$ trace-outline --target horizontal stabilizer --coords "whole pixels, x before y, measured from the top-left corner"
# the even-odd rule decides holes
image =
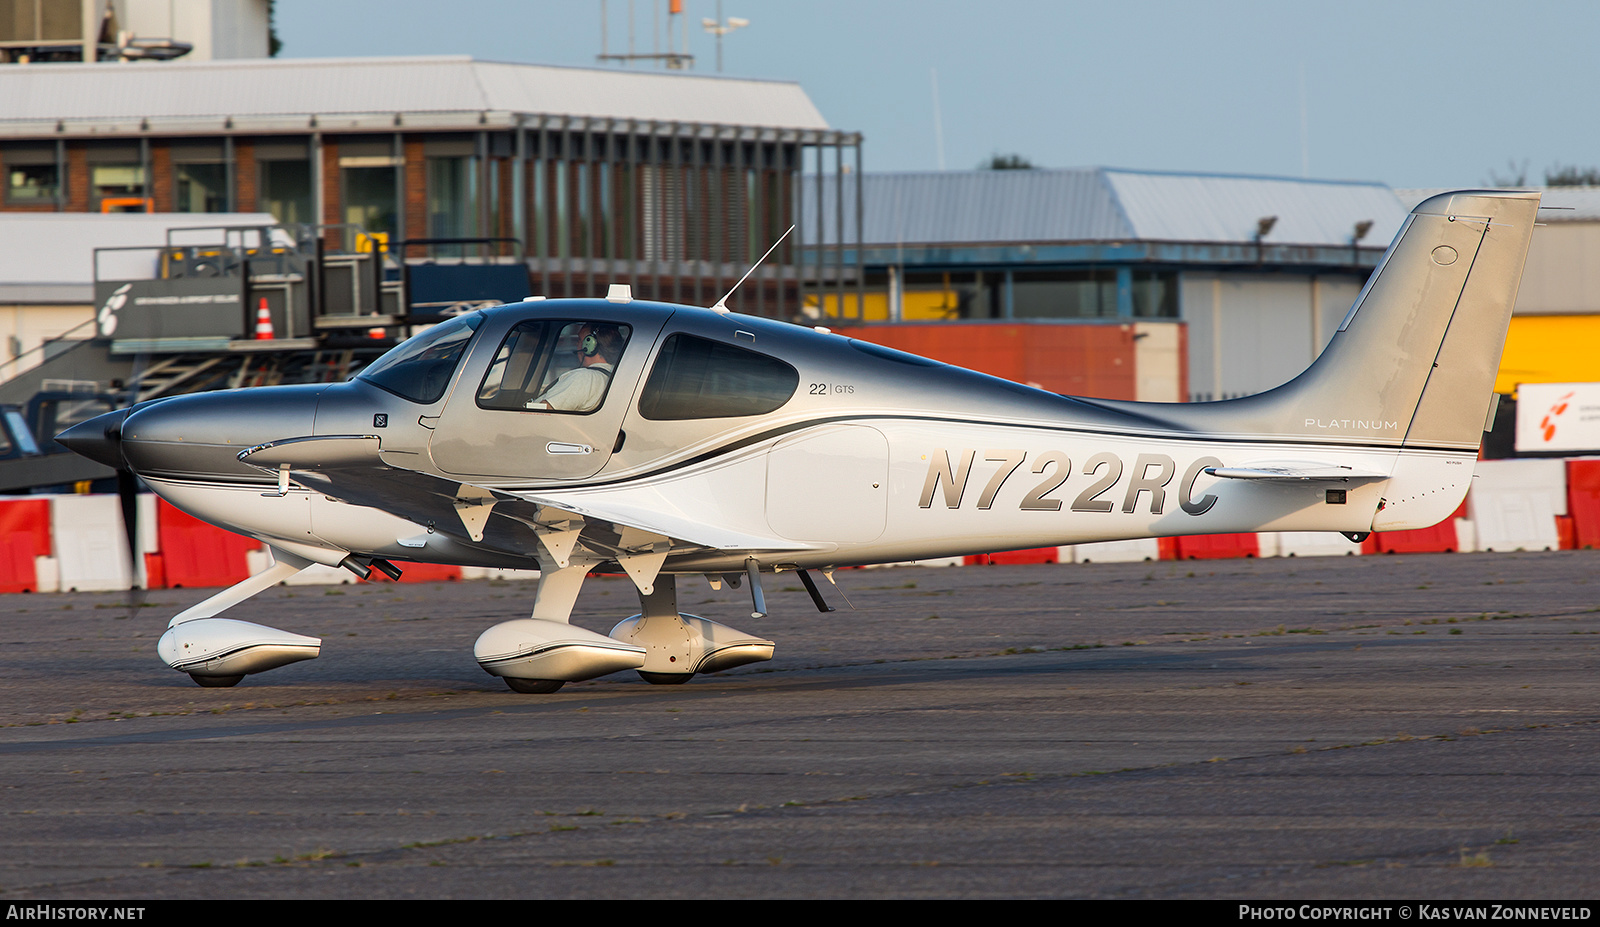
[[[1206,468],[1204,472],[1220,478],[1244,480],[1271,481],[1333,481],[1340,482],[1357,479],[1386,479],[1390,474],[1374,471],[1357,469],[1349,466],[1308,463],[1289,463],[1285,464],[1259,464],[1251,466]]]

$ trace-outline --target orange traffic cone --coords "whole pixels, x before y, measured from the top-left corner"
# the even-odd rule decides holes
[[[273,340],[275,335],[267,298],[263,297],[259,299],[255,336],[255,340]]]

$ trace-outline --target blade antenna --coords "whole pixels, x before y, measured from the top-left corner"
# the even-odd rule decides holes
[[[847,605],[854,611],[857,610],[853,603],[849,598],[842,586],[840,586],[835,578],[833,568],[824,568],[821,571],[826,579],[830,582],[845,600]]]
[[[790,233],[794,231],[796,225],[792,224],[773,244],[745,273],[728,293],[723,296],[709,308],[713,311],[727,312],[726,301],[739,287],[776,249]]]

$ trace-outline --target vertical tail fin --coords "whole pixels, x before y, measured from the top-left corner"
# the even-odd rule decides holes
[[[1380,419],[1385,428],[1372,430],[1375,436],[1401,437],[1404,446],[1477,449],[1538,209],[1538,193],[1468,192],[1435,196],[1416,206],[1369,284],[1317,362],[1288,387],[1309,418],[1327,424],[1332,417]]]
[[[1241,399],[1172,408],[1167,417],[1188,427],[1225,434],[1292,436],[1327,442],[1475,451],[1478,446],[1539,203],[1538,192],[1468,191],[1433,196],[1413,209],[1384,258],[1323,353],[1300,376],[1276,389]]]

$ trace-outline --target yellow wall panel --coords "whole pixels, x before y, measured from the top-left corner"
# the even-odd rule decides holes
[[[1600,382],[1600,316],[1572,315],[1568,316],[1512,316],[1495,386],[1496,392],[1511,393],[1519,383],[1570,382]]]

